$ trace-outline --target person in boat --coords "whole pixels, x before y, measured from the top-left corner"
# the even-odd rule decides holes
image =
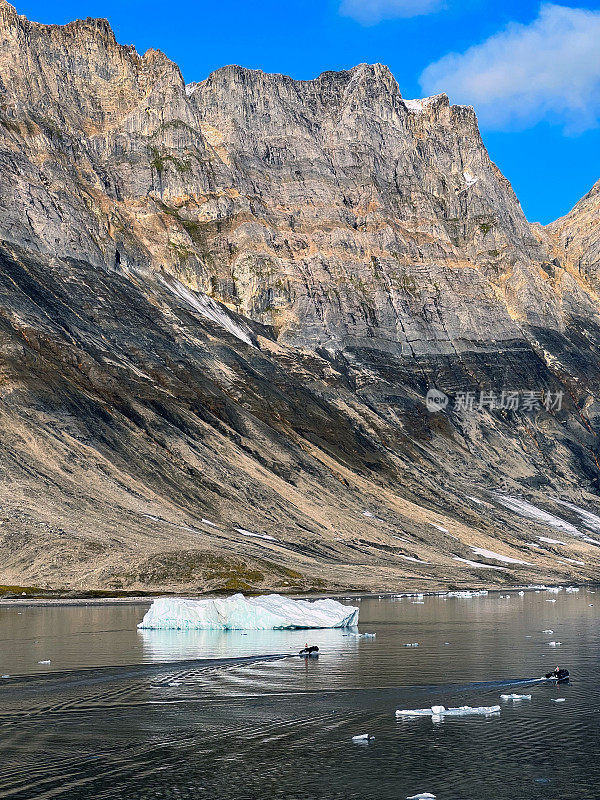
[[[553,672],[546,674],[546,679],[555,679],[558,681],[562,680],[566,680],[569,676],[569,671],[563,668],[557,666]]]
[[[305,643],[305,647],[300,651],[299,655],[310,655],[313,653],[317,653],[320,651],[319,650],[318,646],[309,646],[308,643]]]

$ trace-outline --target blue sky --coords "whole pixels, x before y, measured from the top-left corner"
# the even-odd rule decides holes
[[[520,0],[350,0],[256,0],[252,3],[235,0],[181,0],[170,4],[157,0],[65,0],[58,4],[29,0],[16,1],[17,10],[31,19],[48,23],[63,23],[79,17],[108,17],[120,43],[134,44],[140,53],[152,46],[162,50],[179,65],[187,82],[204,79],[215,68],[231,63],[288,74],[296,78],[314,78],[323,70],[348,68],[362,62],[382,62],[391,68],[405,97],[412,98],[446,90],[451,101],[472,104],[478,113],[483,136],[492,158],[512,183],[529,220],[547,223],[567,212],[600,176],[600,1],[543,3]]]

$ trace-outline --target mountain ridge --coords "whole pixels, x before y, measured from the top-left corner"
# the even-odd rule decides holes
[[[0,0],[0,462],[4,499],[0,541],[5,585],[185,591],[391,589],[597,579],[600,565],[591,522],[556,498],[592,513],[598,494],[598,402],[600,307],[592,268],[597,218],[594,196],[549,229],[528,224],[510,184],[488,156],[471,107],[451,106],[446,96],[405,101],[389,68],[367,64],[305,82],[229,65],[190,87],[164,54],[119,45],[105,20],[49,26],[30,23]],[[577,529],[567,543],[551,542],[553,523],[522,506],[503,505],[505,496],[525,499]],[[481,393],[532,393],[539,396],[530,410],[481,405]],[[433,386],[450,398],[446,411],[430,413],[425,396]],[[498,555],[482,560],[473,547]],[[471,409],[458,402],[472,394]],[[546,402],[561,393],[561,406]]]

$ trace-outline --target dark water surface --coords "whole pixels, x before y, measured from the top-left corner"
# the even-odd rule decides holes
[[[357,638],[340,631],[286,632],[168,632],[135,630],[148,605],[0,608],[0,673],[11,676],[0,679],[0,798],[143,799],[200,798],[245,800],[251,798],[397,800],[428,791],[441,800],[598,800],[600,796],[600,595],[584,589],[577,593],[511,592],[509,597],[442,598],[362,600],[359,630],[377,633],[376,639]],[[432,706],[489,705],[501,704],[501,713],[492,717],[396,719],[394,710]],[[569,667],[574,680],[567,686],[511,683],[536,677],[558,665]],[[321,646],[320,659],[252,660],[251,656],[294,652],[308,641]],[[500,693],[532,693],[531,701],[502,702]],[[368,732],[377,738],[367,745],[352,743],[352,735]]]

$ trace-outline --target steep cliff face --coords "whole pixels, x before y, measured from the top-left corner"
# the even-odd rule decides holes
[[[564,260],[574,273],[578,274],[597,292],[600,288],[599,278],[600,262],[600,179],[592,188],[588,194],[579,201],[569,214],[548,226],[548,232],[555,241],[555,245],[559,253],[564,254]]]
[[[487,156],[472,109],[450,106],[445,96],[406,101],[387,67],[369,64],[304,82],[229,66],[186,88],[177,67],[156,50],[142,55],[118,44],[105,20],[85,20],[58,27],[31,23],[0,0],[0,466],[4,491],[0,544],[5,584],[132,588],[394,588],[597,577],[600,572],[599,518],[586,515],[598,496],[599,303],[590,269],[577,266],[564,219],[549,231],[528,225],[510,186]],[[527,409],[478,403],[480,390],[544,393]],[[445,412],[430,413],[423,399],[433,385],[451,397]],[[593,265],[595,238],[581,233],[576,256]],[[580,231],[595,225],[593,203],[583,200]],[[471,409],[455,402],[468,391],[476,402]],[[552,517],[505,496],[527,498]],[[562,395],[562,404],[543,406],[550,393]]]

